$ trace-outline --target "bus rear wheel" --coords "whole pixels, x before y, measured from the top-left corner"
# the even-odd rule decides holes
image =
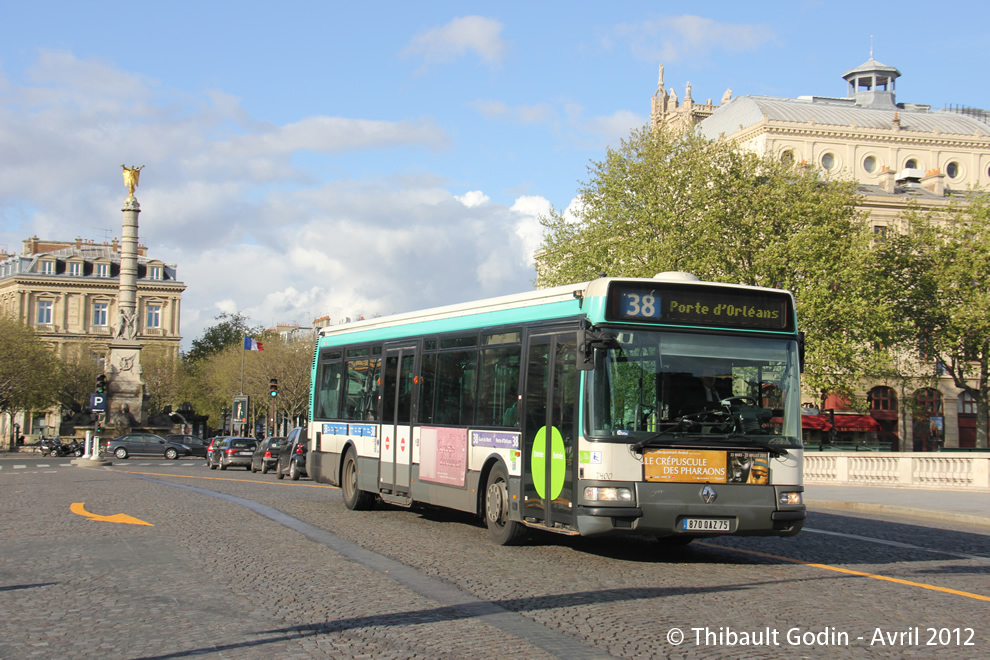
[[[355,454],[353,450],[348,450],[344,459],[341,478],[341,488],[345,506],[350,510],[370,510],[375,505],[375,494],[360,490],[357,484],[357,477],[358,473]]]
[[[507,474],[503,465],[497,463],[489,474],[485,496],[485,521],[491,537],[494,542],[499,545],[517,545],[524,539],[526,528],[520,523],[509,519],[509,503]]]

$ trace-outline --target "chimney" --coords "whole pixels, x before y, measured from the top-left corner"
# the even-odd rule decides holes
[[[880,188],[885,192],[890,193],[894,193],[896,184],[894,171],[891,170],[884,165],[879,176]]]
[[[77,249],[81,249],[82,245],[82,241],[81,237],[76,237],[75,240],[75,245]]]
[[[939,168],[935,168],[927,171],[921,182],[923,188],[940,196],[944,196],[945,192],[945,174],[941,172]]]
[[[119,252],[119,247],[118,240],[115,236],[112,240],[112,252]]]

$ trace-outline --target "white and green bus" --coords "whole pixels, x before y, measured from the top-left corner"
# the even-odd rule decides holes
[[[520,543],[530,528],[571,535],[637,534],[676,544],[720,534],[789,536],[799,533],[807,513],[803,504],[800,387],[802,338],[798,331],[792,294],[783,290],[702,282],[687,273],[665,273],[652,278],[612,278],[323,328],[317,338],[312,374],[308,469],[313,479],[341,487],[345,505],[352,510],[368,510],[379,500],[395,505],[428,504],[479,514],[497,544]]]

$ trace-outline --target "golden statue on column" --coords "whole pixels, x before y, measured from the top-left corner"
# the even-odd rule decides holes
[[[133,167],[129,168],[122,164],[124,182],[129,191],[128,200],[134,199],[134,192],[136,187],[138,186],[140,171],[145,166]]]

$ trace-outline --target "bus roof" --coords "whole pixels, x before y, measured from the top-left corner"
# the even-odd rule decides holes
[[[659,273],[653,278],[618,278],[604,277],[589,281],[439,307],[364,320],[321,328],[318,337],[333,337],[379,330],[389,335],[388,329],[416,324],[430,324],[429,331],[437,331],[439,322],[461,319],[463,325],[474,327],[535,320],[564,318],[588,314],[592,306],[585,303],[598,299],[604,302],[612,282],[648,283],[655,282],[690,284],[705,287],[736,288],[743,290],[789,293],[779,289],[700,281],[692,274],[680,272]],[[604,303],[595,306],[600,310]],[[466,317],[473,317],[469,323]]]

